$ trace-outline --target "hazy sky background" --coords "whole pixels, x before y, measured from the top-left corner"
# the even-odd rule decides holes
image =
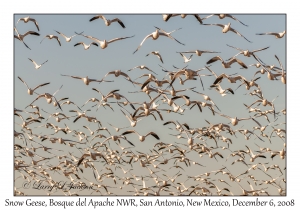
[[[221,53],[206,53],[199,57],[194,54],[187,68],[194,69],[203,68],[208,60],[217,55],[226,60],[239,52],[225,44],[251,51],[270,46],[270,49],[255,54],[267,64],[280,66],[274,55],[277,55],[286,69],[286,38],[277,39],[273,36],[259,36],[254,34],[266,32],[281,32],[286,29],[285,22],[285,15],[250,15],[232,14],[237,18],[249,26],[247,27],[234,20],[226,18],[222,20],[215,16],[202,21],[206,24],[215,23],[227,24],[231,22],[233,28],[245,36],[252,44],[236,34],[229,32],[223,35],[221,27],[201,25],[193,16],[187,16],[184,20],[179,16],[171,18],[168,22],[164,22],[161,14],[149,15],[104,15],[108,19],[119,17],[125,25],[125,30],[117,22],[107,27],[101,19],[90,22],[88,21],[96,14],[79,15],[40,15],[34,14],[29,16],[36,19],[40,28],[40,36],[27,36],[24,41],[32,50],[27,49],[22,42],[14,39],[14,60],[15,108],[23,109],[34,100],[36,96],[28,96],[26,86],[16,77],[20,76],[31,87],[47,82],[52,84],[38,89],[38,93],[48,92],[52,94],[63,84],[62,88],[56,95],[58,100],[65,97],[74,102],[80,107],[89,99],[93,97],[100,98],[102,97],[91,88],[99,88],[104,95],[115,89],[120,89],[119,93],[127,97],[130,102],[137,102],[150,101],[145,93],[135,94],[127,92],[139,90],[139,86],[134,87],[121,76],[117,78],[111,75],[105,79],[115,81],[110,83],[92,83],[87,87],[81,80],[60,76],[63,74],[96,79],[102,79],[107,72],[118,69],[129,74],[132,80],[143,74],[152,73],[145,70],[135,69],[130,72],[126,71],[138,65],[145,65],[157,73],[156,77],[161,80],[166,75],[158,64],[169,70],[174,71],[173,65],[182,68],[186,65],[178,52],[198,49],[216,51]],[[214,116],[208,108],[204,108],[201,114],[195,106],[192,110],[186,109],[183,116],[173,113],[169,114],[162,112],[165,121],[155,120],[150,116],[140,121],[134,129],[143,134],[152,131],[156,132],[164,143],[186,143],[186,139],[179,139],[169,135],[179,133],[168,129],[175,126],[161,126],[167,120],[177,120],[182,123],[186,123],[193,128],[208,126],[205,120],[215,123],[228,123],[229,120],[218,115]],[[213,83],[215,77],[202,77],[205,91],[201,87],[199,79],[195,81],[187,81],[183,87],[177,79],[174,83],[174,89],[181,89],[195,87],[195,90],[209,95],[221,110],[223,114],[233,117],[246,118],[250,115],[242,103],[249,105],[259,98],[243,94],[249,93],[243,85],[233,95],[229,94],[223,97],[214,90],[209,90],[209,86]],[[206,156],[201,158],[197,155],[190,155],[191,159],[208,167],[195,166],[186,168],[186,175],[196,175],[221,168],[223,164],[228,165],[231,172],[236,175],[247,170],[246,166],[239,163],[229,165],[237,158],[230,158],[227,163],[225,161],[230,152],[220,150],[224,155],[224,159],[217,158],[219,162]],[[270,81],[264,75],[256,74],[261,77],[257,82],[261,87],[264,97],[271,101],[278,96],[275,102],[276,112],[285,108],[285,90],[286,86],[279,81]],[[96,116],[112,133],[117,134],[108,123],[118,127],[130,126],[129,122],[121,112],[117,104],[111,104],[115,111],[102,107],[96,112],[94,107],[92,112],[88,112],[87,116]],[[246,149],[245,144],[253,150],[257,150],[256,143],[263,147],[268,147],[274,150],[282,150],[283,141],[276,137],[272,139],[271,146],[266,137],[264,143],[252,136],[250,140],[246,141],[243,135],[237,133],[237,138],[227,135],[234,142],[230,146],[230,150]],[[135,36],[132,38],[111,43],[106,49],[93,46],[88,50],[84,50],[82,46],[73,47],[77,42],[91,43],[90,39],[80,36],[73,37],[71,42],[66,42],[63,37],[57,34],[54,29],[68,36],[74,35],[75,31],[98,38],[108,40],[119,37]],[[246,70],[241,68],[236,62],[230,69],[224,69],[219,61],[212,64],[210,68],[218,74],[224,73],[229,74],[238,73],[250,80],[260,68],[250,67]],[[154,25],[168,32],[179,28],[183,28],[171,34],[185,46],[165,37],[159,37],[158,40],[147,39],[139,50],[133,54],[145,36],[155,31]],[[93,129],[97,129],[96,124],[88,124],[84,118],[73,123],[73,118],[58,123],[51,117],[48,121],[63,128],[65,123],[73,130],[78,130],[90,134],[82,126],[87,125]],[[137,136],[132,134],[127,137],[136,145],[135,150],[142,152],[148,152],[158,141],[149,136],[143,143],[139,142]],[[18,30],[22,34],[29,30],[38,31],[33,23],[16,23],[19,18],[28,16],[28,13],[14,16],[14,25]],[[50,113],[59,111],[42,98],[34,103]],[[242,121],[232,129],[246,128],[250,129],[254,126],[258,126],[252,121]],[[247,65],[256,63],[256,59],[240,55],[237,57]],[[58,35],[62,45],[61,47],[56,40],[45,39],[40,45],[41,40],[48,34]],[[75,116],[69,110],[77,108],[73,105],[65,105],[61,107],[67,116]],[[33,65],[27,58],[35,60],[39,64],[47,60],[49,61],[38,70],[35,70]],[[189,91],[185,93],[194,100],[204,101],[202,96]],[[220,85],[224,88],[230,87],[234,90],[241,83],[231,84],[224,80]],[[154,55],[146,56],[150,51],[159,51],[163,59],[163,65]],[[53,130],[39,128],[33,130],[37,134],[52,134]],[[63,149],[70,147],[51,143],[46,139],[45,146]],[[79,141],[76,137],[59,133],[55,136]],[[284,168],[285,161],[275,157],[273,164],[277,164]],[[147,174],[147,170],[136,165],[139,170],[135,172],[139,175]],[[93,179],[92,172],[89,168],[84,176],[88,179]],[[269,124],[263,116],[257,120],[264,125]],[[285,122],[285,116],[281,115],[275,124]],[[259,172],[254,172],[264,180],[269,178]],[[170,176],[179,172],[175,169],[168,171]],[[207,146],[215,146],[214,141],[208,140]],[[93,103],[88,103],[82,110],[90,108]],[[77,150],[74,154],[79,158],[82,154]],[[180,99],[175,102],[180,105],[185,103]],[[20,126],[15,124],[15,131],[20,131]],[[276,192],[276,188],[271,186],[267,189]],[[143,83],[146,77],[135,80]],[[160,166],[166,170],[172,165],[173,159],[166,168]],[[203,70],[201,74],[211,74],[207,70]],[[271,108],[259,106],[263,111]],[[273,128],[268,128],[266,133],[270,134]],[[278,175],[278,171],[273,171],[269,174]],[[210,14],[200,14],[201,19]],[[124,107],[132,113],[131,106]],[[120,176],[126,176],[118,168]],[[34,124],[29,127],[35,127],[43,124]],[[222,141],[218,146],[227,146]],[[169,108],[165,104],[158,108]],[[49,115],[41,111],[46,119]],[[18,116],[14,122],[20,123]],[[234,192],[239,193],[240,189],[236,188]],[[130,146],[125,142],[121,146]],[[285,128],[284,124],[276,127]],[[109,136],[105,131],[100,133]],[[224,176],[216,176],[216,178],[224,178]],[[275,119],[270,115],[271,122]],[[121,130],[120,133],[132,128]],[[158,94],[152,93],[152,98]],[[258,159],[254,163],[262,162]],[[107,101],[116,101],[114,98]],[[182,178],[181,182],[186,180]]]

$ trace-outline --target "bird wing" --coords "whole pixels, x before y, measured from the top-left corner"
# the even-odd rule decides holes
[[[221,82],[224,77],[228,78],[226,77],[229,77],[227,75],[223,73],[224,74],[219,75],[216,79],[213,84],[217,84]]]
[[[17,22],[17,25],[20,20],[23,21],[24,21],[24,18],[20,18]]]
[[[163,19],[167,22],[172,16],[172,14],[166,14],[168,15],[163,15]]]
[[[213,16],[217,14],[213,14],[208,16],[207,16],[201,19],[204,20]]]
[[[208,67],[206,65],[205,67],[217,78],[218,78],[217,74],[212,70]]]
[[[257,123],[261,128],[262,126],[261,125],[258,121],[253,118],[252,119],[253,121]]]
[[[269,48],[270,47],[267,47],[260,49],[252,51],[254,52],[252,53],[264,50]]]
[[[26,108],[31,105],[37,100],[42,97],[44,97],[43,93],[42,95],[40,95],[33,101],[29,104]]]
[[[134,37],[134,34],[133,36],[127,37],[116,38],[109,41],[106,43],[111,43],[116,41],[125,39]]]
[[[136,50],[135,50],[133,54],[137,51],[139,50],[139,49],[142,45],[146,39],[152,36],[152,32],[151,34],[147,35],[143,40]]]
[[[63,85],[51,96],[55,97],[54,96],[63,86]]]
[[[62,33],[59,32],[55,30],[56,32],[65,38],[69,38],[67,36]]]
[[[227,46],[231,47],[232,48],[236,49],[240,51],[244,51],[242,49],[231,46],[227,44]]]
[[[45,64],[48,60],[46,60],[46,61],[41,64],[41,65]]]
[[[268,32],[266,33],[258,33],[255,35],[275,35],[275,36],[280,34],[278,33],[272,32]]]
[[[97,19],[102,18],[100,19],[106,20],[104,16],[100,15],[96,15],[98,16],[95,16],[89,20],[90,22]]]
[[[202,24],[205,25],[213,25],[218,26],[224,28],[224,25],[220,24]]]
[[[26,86],[29,90],[30,89],[25,81],[24,81],[19,77],[18,77]]]
[[[158,53],[157,55],[161,62],[163,63],[163,61],[161,55]]]
[[[28,46],[24,41],[22,41],[27,48],[31,50]]]
[[[231,59],[228,63],[230,65],[235,62],[236,62],[242,66],[243,67],[247,69],[248,67],[240,60],[236,58]]]
[[[28,31],[23,35],[24,37],[30,34],[33,35],[40,36],[40,34],[36,32],[32,31]]]
[[[53,97],[55,100],[57,104],[61,111],[63,111],[60,105],[60,104],[54,96],[56,92],[57,94],[58,89],[54,94]],[[61,87],[62,87],[62,86],[61,85]],[[60,90],[60,89],[59,88],[59,90]]]
[[[83,154],[81,158],[79,160],[77,164],[77,168],[79,166],[84,159],[84,158],[89,156],[89,154]]]
[[[276,54],[275,57],[278,61],[282,70],[282,74],[284,71],[283,66],[278,57],[277,56]]]
[[[74,47],[80,45],[84,45],[84,43],[82,42],[78,42],[80,43],[76,43],[74,46]]]
[[[225,14],[227,15],[225,16],[233,19],[239,22],[245,26],[249,26],[245,24],[233,16],[229,14]]]
[[[93,40],[100,43],[102,42],[98,39],[94,37],[82,34],[79,34],[85,37]]]
[[[130,81],[131,81],[130,77],[125,73],[124,72],[120,72],[120,75],[124,76]]]
[[[31,59],[29,58],[28,58],[32,63],[33,61],[33,64],[37,66],[37,63]]]
[[[80,77],[68,75],[65,75],[61,74],[61,76],[66,76],[71,77],[77,79],[83,79]]]
[[[118,22],[124,29],[125,27],[125,26],[121,20],[117,18],[114,19],[110,21],[113,22]]]
[[[50,84],[50,82],[42,84],[41,84],[37,86],[33,89],[33,91],[40,87]],[[20,78],[19,77],[19,79],[20,79]]]
[[[135,130],[129,130],[124,132],[120,135],[125,135],[133,133],[137,133],[139,135]]]
[[[205,64],[209,64],[214,62],[218,60],[223,61],[223,60],[220,56],[216,56],[212,58]]]
[[[184,52],[176,52],[179,53],[195,53],[195,51],[186,51]]]
[[[174,75],[172,80],[170,84],[170,87],[172,85],[176,78],[183,74],[185,74],[185,70],[179,70],[179,71],[174,74],[176,75]]]
[[[251,41],[250,41],[245,37],[237,31],[235,29],[231,28],[230,27],[230,31],[231,31],[237,34],[245,39],[249,42],[252,43]]]
[[[39,27],[37,21],[35,19],[31,18],[29,18],[29,21],[35,22],[34,23],[36,26],[39,32]]]
[[[199,24],[203,24],[203,23],[199,15],[198,14],[194,14],[194,17],[201,23]]]
[[[187,59],[186,56],[184,56],[181,52],[180,54],[186,62]]]
[[[98,48],[99,45],[97,43],[93,42],[90,44],[97,46]]]
[[[230,119],[232,118],[228,116],[221,113],[215,112],[216,113],[220,115],[221,116],[225,117],[229,119]]]
[[[234,91],[230,88],[225,89],[227,90],[231,93],[234,94]]]
[[[149,84],[152,80],[151,78],[148,78],[143,84],[141,87],[141,90],[143,90],[143,88]]]
[[[256,101],[250,105],[248,106],[250,107],[256,103],[258,102],[262,102],[262,100],[258,100]]]
[[[61,47],[61,43],[58,37],[56,36],[53,37],[58,41],[58,42]]]

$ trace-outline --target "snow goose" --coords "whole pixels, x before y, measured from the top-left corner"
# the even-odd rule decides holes
[[[237,21],[245,26],[249,26],[240,21],[236,18],[233,16],[229,14],[213,14],[211,15],[210,15],[206,17],[202,18],[202,20],[208,19],[209,18],[213,16],[218,16],[220,20],[221,19],[224,19],[225,17],[232,18],[232,19]]]
[[[200,56],[204,53],[221,53],[219,52],[211,51],[201,50],[197,50],[199,49],[191,51],[177,52],[178,53],[196,53],[197,56]]]
[[[252,55],[253,55],[253,53],[268,49],[270,47],[266,47],[261,49],[251,51],[247,50],[243,50],[239,48],[234,47],[227,44],[227,46],[228,46],[235,49],[240,51],[239,53],[235,55],[231,58],[227,59],[229,60],[239,55],[239,54],[243,54],[244,56],[249,57]]]
[[[104,82],[113,82],[111,81],[106,81],[102,79],[103,80],[91,79],[87,77],[89,76],[83,77],[74,76],[66,75],[62,75],[61,73],[61,76],[67,76],[75,79],[79,79],[83,80],[84,84],[87,85],[88,85],[92,82],[101,82],[99,83]]]
[[[285,84],[286,84],[286,72],[285,74],[284,69],[282,64],[277,56],[275,54],[275,56],[279,63],[282,70],[281,79],[282,83]]]
[[[180,16],[178,15],[182,16],[180,17],[184,19],[187,15],[193,15],[197,20],[200,24],[202,24],[202,20],[198,14],[167,14],[163,14],[163,19],[166,23],[171,17]]]
[[[29,58],[28,59],[35,65],[35,69],[39,69],[42,65],[46,63],[48,60],[46,60],[46,61],[39,65],[33,60]]]
[[[95,16],[89,20],[91,22],[98,19],[103,19],[104,22],[106,26],[110,26],[112,24],[110,23],[117,22],[124,28],[125,28],[125,26],[121,20],[117,18],[115,18],[111,20],[107,19],[102,15],[99,15]]]
[[[21,18],[17,21],[17,25],[19,21],[23,21],[24,23],[28,23],[30,21],[34,23],[38,30],[39,32],[39,27],[37,21],[35,19],[31,18],[29,16],[22,18]]]
[[[45,38],[52,39],[56,39],[61,47],[61,43],[58,37],[59,36],[51,35],[46,35],[42,40],[40,43],[42,43],[42,42]]]
[[[77,34],[80,35],[81,35],[94,41],[99,43],[101,48],[104,49],[108,47],[108,43],[109,44],[116,41],[125,39],[134,37],[134,35],[129,37],[114,38],[114,39],[107,41],[108,40],[103,40],[103,41],[91,36],[86,35],[82,34]]]
[[[181,53],[180,54],[183,58],[184,59],[184,63],[190,62],[193,55],[189,55],[191,56],[188,58]]]
[[[71,41],[73,37],[77,36],[77,34],[74,35],[70,37],[68,37],[62,33],[55,30],[55,31],[66,39],[66,42],[70,42]],[[82,31],[80,34],[83,33]]]
[[[249,68],[240,60],[236,58],[232,58],[230,61],[226,62],[219,56],[216,56],[214,57],[207,62],[206,64],[209,64],[219,60],[222,62],[222,66],[225,68],[231,68],[231,65],[236,62],[244,68],[248,69],[246,68]]]
[[[25,81],[24,81],[19,77],[18,77],[25,85],[28,89],[28,93],[29,95],[33,95],[34,92],[37,88],[50,84],[50,82],[41,84],[32,89],[30,88],[29,87]]]
[[[139,140],[142,142],[144,141],[147,136],[151,135],[157,139],[157,140],[161,140],[160,139],[156,133],[152,132],[147,133],[145,136],[140,135],[137,131],[133,130],[129,130],[127,131],[122,133],[122,135],[126,135],[128,134],[135,133],[139,136]]]
[[[283,38],[286,32],[287,31],[283,31],[282,33],[271,32],[263,33],[258,33],[255,35],[273,35],[278,39],[279,38]]]
[[[157,27],[156,26],[156,30],[150,34],[145,37],[142,41],[140,45],[138,47],[133,53],[133,54],[138,51],[147,38],[153,38],[151,39],[156,40],[160,37],[158,36],[165,36],[176,41],[181,44],[183,44],[177,40],[170,35],[171,31],[170,33],[168,33]],[[161,31],[163,32],[160,32]]]
[[[82,42],[79,42],[75,44],[74,47],[79,45],[83,45],[84,49],[87,50],[89,49],[91,45],[94,45],[98,47],[99,45],[97,43],[93,42],[88,45],[86,45],[86,44]]]
[[[146,69],[152,72],[157,75],[157,73],[156,73],[150,69],[146,66],[144,65],[142,65],[134,67],[127,71],[130,71],[136,68],[143,69],[141,70]]]
[[[58,103],[56,98],[54,97],[57,92],[64,86],[62,85],[54,94],[44,93],[45,94],[40,94],[33,102],[29,104],[26,108],[33,104],[35,101],[41,98],[45,98],[46,99],[48,104],[49,104],[53,101],[52,100],[53,97],[56,102],[59,108],[62,110],[60,104]]]
[[[163,61],[161,55],[160,56],[159,51],[153,51],[149,53],[146,55],[146,57],[150,55],[151,54],[155,55],[159,58],[162,63],[163,63]]]
[[[226,32],[231,31],[242,37],[249,42],[252,43],[251,41],[250,41],[240,33],[234,29],[230,27],[231,23],[226,24],[228,25],[218,24],[202,24],[205,25],[211,25],[218,26],[223,28],[222,31],[222,33],[228,33]]]
[[[24,39],[27,35],[31,35],[40,36],[40,34],[36,32],[32,31],[28,31],[24,34],[22,35],[21,33],[20,35],[16,28],[15,26],[14,29],[17,34],[18,35],[14,35],[14,39],[15,38],[21,41],[27,48],[31,50],[24,41]]]
[[[216,113],[223,117],[225,117],[231,120],[231,124],[234,126],[236,126],[237,125],[239,121],[252,119],[254,119],[250,117],[248,118],[239,118],[239,119],[236,117],[232,118],[226,115],[219,113],[215,111]]]

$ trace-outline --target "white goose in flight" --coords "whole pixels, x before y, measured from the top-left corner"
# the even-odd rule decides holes
[[[24,38],[28,35],[33,35],[40,36],[40,34],[36,32],[32,31],[28,31],[24,34],[22,35],[21,33],[20,35],[18,31],[15,26],[14,29],[17,34],[18,35],[14,35],[14,39],[15,38],[21,41],[27,48],[31,50],[24,41]]]
[[[121,20],[117,18],[115,18],[111,20],[107,19],[102,15],[99,15],[95,16],[89,20],[91,22],[98,19],[103,19],[104,22],[106,26],[110,26],[112,24],[110,23],[117,22],[124,28],[125,28],[125,26]]]
[[[62,110],[60,105],[55,97],[54,97],[57,92],[64,86],[62,85],[54,94],[44,93],[45,94],[40,94],[33,102],[29,104],[26,108],[33,104],[35,101],[39,99],[44,97],[47,101],[48,105],[49,104],[53,101],[52,100],[53,97],[56,102],[59,108]]]
[[[153,38],[151,39],[156,40],[160,37],[158,36],[165,36],[176,41],[181,44],[183,44],[177,40],[170,35],[171,31],[170,33],[168,33],[161,29],[157,27],[156,26],[156,30],[150,34],[145,37],[142,41],[140,45],[138,47],[133,53],[133,54],[138,51],[147,38]]]
[[[240,52],[232,57],[232,58],[228,59],[229,60],[237,56],[240,54],[242,54],[247,57],[249,57],[255,53],[256,52],[257,52],[268,49],[270,47],[266,47],[261,49],[251,51],[247,50],[243,50],[239,48],[234,47],[227,44],[227,46],[228,46],[235,49],[240,51]]]
[[[239,121],[252,119],[254,118],[249,117],[251,118],[239,118],[239,119],[236,117],[232,118],[226,115],[222,114],[215,111],[215,113],[218,113],[220,116],[225,117],[231,120],[231,124],[234,126],[236,126],[237,125]]]
[[[178,15],[182,16],[180,17],[184,19],[187,15],[193,15],[197,20],[200,24],[202,24],[202,20],[198,14],[167,14],[163,14],[163,19],[166,23],[171,17],[180,16]]]
[[[279,38],[283,38],[286,32],[286,31],[281,32],[283,33],[272,32],[262,33],[258,33],[255,35],[273,35],[278,39]]]
[[[33,95],[34,92],[37,88],[50,84],[50,82],[42,84],[39,85],[32,89],[30,88],[29,87],[25,81],[24,81],[19,77],[18,77],[25,85],[28,89],[28,93],[29,95]]]
[[[150,132],[144,136],[140,135],[137,131],[133,130],[129,130],[127,131],[122,133],[122,135],[128,135],[126,134],[136,133],[139,137],[139,139],[142,143],[146,138],[147,136],[151,135],[157,139],[157,140],[161,140],[160,139],[156,133],[152,132]]]
[[[77,36],[77,34],[74,35],[70,37],[68,37],[62,33],[55,30],[55,31],[66,39],[66,42],[70,42],[71,41],[73,37]],[[80,34],[83,33],[82,31]]]
[[[196,49],[198,50],[187,51],[181,52],[176,52],[179,53],[194,53],[198,56],[200,56],[204,53],[219,53],[221,52],[209,51],[204,50],[200,50]]]
[[[218,24],[202,24],[205,25],[211,25],[218,26],[223,28],[222,31],[222,33],[226,33],[230,31],[231,31],[242,37],[249,42],[252,43],[251,41],[250,41],[245,37],[237,31],[234,29],[230,27],[231,23],[226,24],[228,25]]]
[[[28,59],[35,65],[35,69],[39,69],[42,65],[46,63],[48,60],[46,60],[46,61],[39,65],[33,60],[29,58]]]
[[[71,77],[75,79],[79,79],[83,80],[84,84],[87,85],[88,85],[92,82],[104,82],[102,81],[109,82],[113,82],[111,81],[106,81],[102,79],[103,80],[91,79],[87,77],[89,76],[83,77],[74,76],[66,75],[62,75],[61,73],[61,76],[66,76]]]
[[[163,63],[163,61],[161,55],[160,56],[159,51],[153,51],[149,53],[146,55],[146,57],[150,55],[151,54],[155,55],[159,58],[162,63]]]
[[[42,40],[40,43],[42,43],[45,38],[52,39],[56,39],[61,47],[61,43],[58,37],[59,36],[51,35],[46,35]]]
[[[193,55],[189,55],[191,56],[188,58],[184,55],[181,53],[180,54],[183,58],[184,59],[184,63],[190,62]]]
[[[34,23],[38,30],[39,32],[39,27],[37,21],[35,19],[31,18],[29,16],[22,18],[21,18],[17,21],[17,25],[19,21],[23,21],[24,23],[28,23],[30,21]]]
[[[86,43],[80,42],[78,44],[77,42],[74,46],[74,47],[79,45],[83,45],[84,49],[87,50],[89,49],[91,45],[94,45],[98,47],[99,45],[97,43],[93,42],[88,45],[84,44]]]
[[[103,41],[91,36],[86,35],[82,34],[79,34],[94,41],[99,43],[101,48],[104,49],[108,47],[108,43],[109,44],[116,41],[125,39],[134,37],[134,35],[129,37],[114,38],[114,39],[107,41],[108,40],[103,40]]]
[[[230,60],[231,61],[225,62],[220,56],[216,56],[214,57],[207,62],[206,64],[209,64],[219,60],[222,62],[222,66],[225,68],[231,68],[231,65],[236,62],[244,68],[246,69],[248,68],[247,65],[246,65],[240,60],[236,58],[235,57]]]
[[[213,16],[218,16],[220,20],[221,19],[224,19],[225,17],[232,18],[232,19],[237,21],[245,26],[249,26],[240,21],[236,18],[233,16],[229,14],[213,14],[211,15],[210,15],[206,17],[202,18],[202,20],[208,19],[209,18]]]

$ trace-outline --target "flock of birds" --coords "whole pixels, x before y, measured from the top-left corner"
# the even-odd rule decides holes
[[[203,50],[190,50],[179,52],[185,65],[197,56],[207,53],[212,54],[212,58],[203,63],[200,69],[179,68],[175,66],[173,70],[164,69],[164,60],[159,51],[149,52],[146,56],[156,56],[162,71],[155,71],[144,65],[140,65],[125,71],[121,70],[108,71],[100,78],[95,79],[74,75],[61,74],[65,81],[80,80],[86,85],[97,84],[99,88],[88,89],[96,95],[80,104],[74,103],[69,97],[57,98],[62,89],[72,88],[62,84],[56,92],[48,93],[47,88],[51,81],[37,85],[27,83],[25,79],[17,75],[18,81],[23,83],[32,102],[25,107],[14,107],[15,118],[14,145],[15,195],[45,194],[50,195],[176,195],[286,195],[286,176],[285,156],[286,158],[285,121],[279,123],[278,119],[285,119],[286,109],[278,110],[276,106],[276,97],[272,99],[265,95],[260,83],[270,80],[277,88],[285,88],[286,80],[286,72],[278,56],[270,52],[269,56],[277,59],[279,65],[267,65],[259,56],[259,52],[268,50],[269,46],[251,51],[228,45],[227,47],[237,50],[237,54],[226,60],[218,55],[219,51]],[[112,43],[117,45],[133,36],[115,38],[108,41],[99,39],[79,31],[69,37],[55,29],[56,34],[46,34],[39,43],[47,40],[55,45],[63,46],[64,41],[71,42],[75,36],[91,42],[74,42],[74,47],[82,46],[87,51],[91,46],[105,49]],[[229,116],[221,111],[223,104],[215,103],[207,89],[218,92],[220,100],[229,95],[247,111],[249,116]],[[205,24],[206,20],[214,16],[230,19],[248,28],[248,26],[230,14],[215,14],[205,17],[195,14],[189,14],[195,17],[198,24],[205,26],[218,26],[222,28],[222,33],[232,32],[251,43],[246,37],[228,24]],[[156,40],[160,37],[164,37],[179,45],[185,44],[172,36],[181,28],[168,32],[155,26],[155,30],[144,37],[133,53],[137,53],[148,39]],[[31,50],[26,41],[28,35],[41,36],[38,20],[28,16],[18,20],[16,24],[27,23],[34,23],[38,31],[28,31],[24,34],[20,34],[15,26],[15,38]],[[123,79],[139,93],[147,96],[148,100],[142,101],[137,96],[134,101],[127,99],[133,96],[132,92],[127,93],[115,80]],[[206,125],[194,127],[180,118],[196,106],[195,116]],[[34,191],[23,189],[21,183],[25,181],[48,186],[57,186],[51,191],[45,189]],[[105,25],[118,24],[125,29],[125,25],[119,17],[111,20],[100,14],[86,21],[104,21]],[[142,122],[144,127],[153,128],[150,119],[156,123],[165,134],[170,132],[168,140],[161,138],[160,131],[152,130],[146,133],[136,129]],[[225,69],[237,67],[253,72],[253,78],[247,78],[239,73],[227,74]],[[240,87],[245,87],[247,97],[251,99],[251,104],[245,104],[236,93]],[[257,35],[271,35],[279,39],[284,37],[286,31],[280,32],[257,33]],[[75,190],[60,187],[62,179],[79,187]],[[100,88],[107,83],[115,83],[115,89],[105,93]],[[35,69],[42,71],[43,65],[47,65],[48,59],[40,64],[29,58]],[[136,69],[146,72],[135,79],[129,74]],[[180,14],[165,14],[161,20],[167,22]],[[127,119],[127,125],[116,126],[121,118]],[[111,113],[112,118],[102,118],[100,112]],[[186,87],[195,80],[200,80],[197,87]],[[200,116],[203,112],[210,113],[210,118],[205,119]],[[205,87],[203,80],[212,80],[210,87]],[[41,107],[36,104],[44,98],[47,102]],[[280,150],[271,149],[274,144],[282,145]],[[242,120],[247,122],[248,127],[239,126]],[[73,129],[79,122],[85,124],[77,129]],[[158,76],[162,73],[167,73],[163,79]],[[249,65],[244,64],[248,60],[254,64]],[[212,167],[219,167],[212,170],[206,170]],[[113,113],[118,113],[117,117],[113,117]],[[57,112],[48,111],[54,108]],[[87,190],[84,186],[93,187]],[[181,14],[184,19],[187,14]],[[178,85],[184,88],[177,89]],[[240,85],[234,90],[236,84]]]

